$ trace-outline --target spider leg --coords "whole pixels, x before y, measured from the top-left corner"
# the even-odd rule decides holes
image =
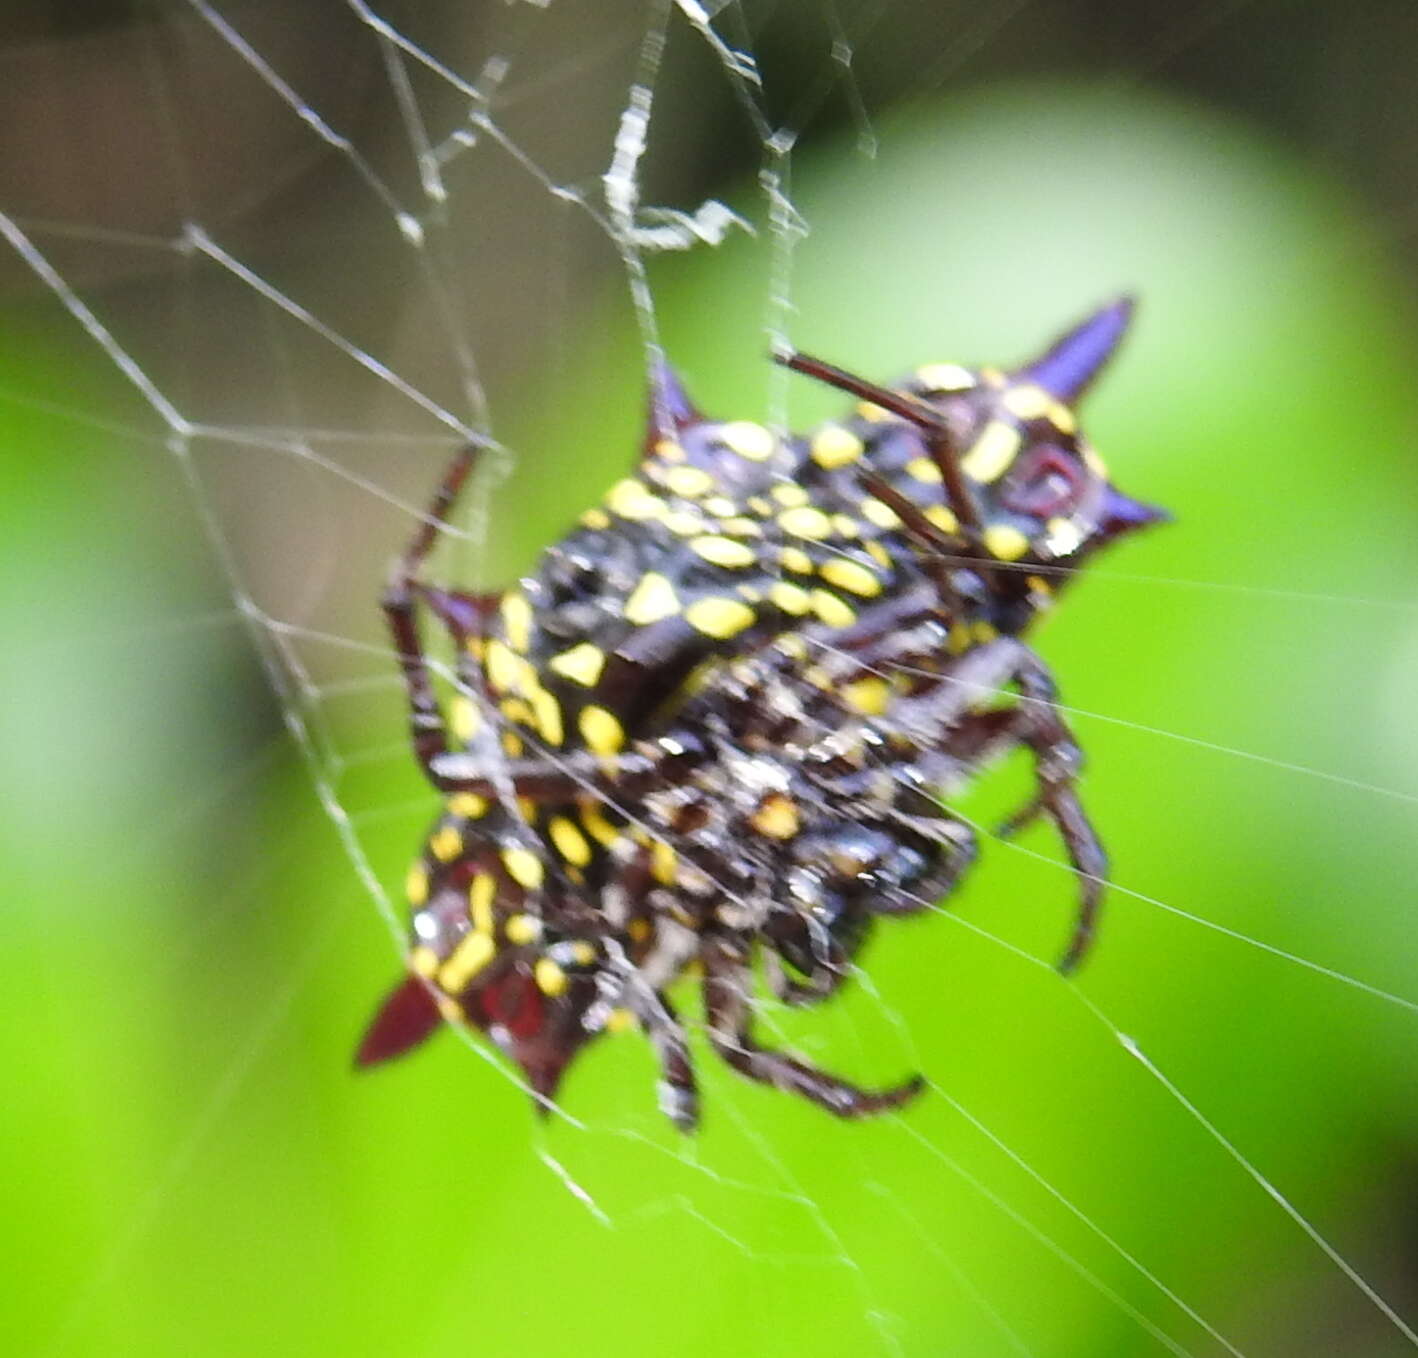
[[[1024,744],[1034,752],[1038,795],[1004,827],[1012,832],[1043,813],[1054,822],[1080,885],[1080,901],[1073,932],[1058,970],[1068,975],[1082,962],[1093,940],[1107,869],[1106,854],[1076,794],[1082,761],[1081,751],[1057,710],[1057,692],[1045,664],[1018,639],[1003,637],[976,647],[958,659],[933,688],[918,696],[901,700],[891,715],[921,742],[941,743],[939,733],[945,731],[945,751],[974,766],[1009,747]],[[1011,684],[1016,686],[1024,702],[1007,712],[972,710]]]
[[[396,562],[382,600],[382,607],[402,672],[409,704],[411,735],[416,757],[427,774],[436,782],[432,767],[435,757],[448,751],[446,729],[422,645],[415,605],[421,590],[416,578],[438,537],[476,459],[479,450],[469,445],[455,455],[404,555]]]
[[[856,1118],[901,1106],[920,1092],[925,1082],[919,1075],[896,1087],[878,1091],[865,1090],[778,1051],[759,1046],[752,1037],[748,990],[751,975],[744,953],[721,939],[706,940],[702,955],[705,971],[703,984],[709,1037],[716,1051],[727,1064],[750,1079],[800,1095],[839,1117]]]
[[[683,1026],[668,999],[662,992],[647,989],[632,998],[632,1007],[650,1039],[661,1067],[659,1094],[660,1109],[684,1133],[694,1133],[699,1122],[699,1097],[691,1058]]]

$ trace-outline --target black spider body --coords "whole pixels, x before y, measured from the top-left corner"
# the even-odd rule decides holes
[[[698,1110],[688,1048],[666,992],[694,964],[701,964],[710,1041],[735,1068],[852,1116],[903,1101],[916,1083],[872,1094],[752,1042],[747,999],[754,959],[764,957],[783,996],[803,1002],[832,993],[877,917],[924,909],[948,892],[975,854],[974,834],[940,800],[998,754],[1022,744],[1036,752],[1040,796],[1024,815],[1049,814],[1083,878],[1080,920],[1065,966],[1075,965],[1088,944],[1104,858],[1074,792],[1079,755],[1055,710],[1048,671],[1018,639],[1070,569],[1119,532],[1160,516],[1118,494],[1077,429],[1072,405],[1118,342],[1130,311],[1125,302],[1102,310],[1016,374],[932,364],[897,389],[878,388],[799,355],[784,361],[866,398],[851,417],[800,438],[777,438],[761,425],[705,421],[666,370],[657,374],[644,456],[635,476],[620,481],[517,587],[494,599],[435,589],[416,577],[471,462],[455,463],[385,602],[409,689],[416,754],[447,802],[408,878],[413,925],[409,980],[393,995],[361,1046],[362,1064],[405,1050],[445,1018],[484,1029],[521,1064],[537,1097],[549,1100],[569,1059],[594,1034],[636,1023],[661,1053],[663,1107],[681,1126],[693,1126]],[[445,728],[422,653],[416,618],[423,603],[458,643],[458,693]]]

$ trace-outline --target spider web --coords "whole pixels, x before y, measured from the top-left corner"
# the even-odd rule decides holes
[[[5,402],[61,447],[101,447],[43,535],[17,538],[28,575],[60,545],[94,560],[46,581],[82,651],[22,599],[16,629],[30,703],[62,702],[72,757],[16,725],[11,742],[33,786],[60,771],[69,797],[18,811],[17,880],[69,900],[157,898],[66,932],[67,968],[30,982],[55,1013],[77,966],[118,977],[102,1037],[88,1009],[56,1036],[72,1089],[36,1096],[36,1126],[117,1127],[61,1142],[85,1169],[66,1226],[40,1225],[33,1349],[79,1353],[119,1337],[175,1352],[204,1324],[214,1353],[360,1346],[429,1353],[531,1346],[589,1351],[1138,1354],[1401,1353],[1418,1344],[1407,1192],[1415,1106],[1405,1081],[1418,1013],[1405,921],[1416,861],[1410,703],[1418,644],[1398,475],[1411,427],[1395,410],[1407,343],[1384,290],[1404,214],[1364,219],[1229,121],[1161,99],[1146,83],[1257,5],[1198,5],[1091,91],[1031,83],[947,99],[992,53],[1059,36],[1060,15],[1030,5],[958,6],[922,26],[905,7],[671,3],[265,6],[192,0],[66,42],[45,106],[65,116],[7,164],[0,218],[15,305]],[[436,804],[411,767],[398,673],[373,601],[450,453],[469,439],[485,449],[469,505],[439,551],[443,576],[487,588],[513,577],[616,475],[638,442],[645,371],[667,353],[711,413],[799,429],[837,405],[763,360],[789,342],[882,377],[927,358],[1020,358],[1109,291],[1135,284],[1147,297],[1146,329],[1090,404],[1090,427],[1127,488],[1178,508],[1183,527],[1099,563],[1042,641],[1092,764],[1087,798],[1117,863],[1099,952],[1076,980],[1051,970],[1075,886],[1048,837],[988,838],[1018,770],[993,778],[963,808],[986,835],[985,859],[948,911],[880,933],[847,995],[805,1014],[758,999],[760,1032],[869,1083],[925,1070],[930,1092],[904,1114],[846,1125],[719,1071],[700,1045],[707,1128],[691,1142],[661,1124],[645,1044],[607,1039],[577,1064],[558,1116],[534,1125],[513,1075],[481,1042],[454,1043],[359,1082],[343,1069],[364,1014],[396,970],[406,925],[396,886]],[[1328,449],[1334,479],[1293,498],[1269,464],[1220,462],[1235,433]],[[142,718],[97,717],[61,683],[76,659]],[[1313,319],[1363,312],[1373,343],[1357,358]],[[22,911],[21,960],[41,956],[52,924]],[[232,1278],[269,1291],[269,1316],[232,1306]],[[100,852],[72,855],[73,826],[75,786]],[[1209,465],[1215,498],[1190,497],[1176,465]],[[1216,207],[1211,196],[1259,179],[1270,197]],[[1072,220],[1090,194],[1136,217]],[[1319,512],[1342,497],[1349,542]],[[175,1305],[152,1280],[177,1274],[186,1287]],[[1209,357],[1184,335],[1218,330]]]

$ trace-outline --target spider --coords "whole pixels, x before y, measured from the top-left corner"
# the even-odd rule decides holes
[[[1095,550],[1166,515],[1119,493],[1078,429],[1073,407],[1120,343],[1133,307],[1127,298],[1100,309],[1015,373],[932,363],[891,389],[796,352],[777,360],[859,397],[854,414],[803,437],[778,438],[760,424],[706,420],[666,366],[655,371],[641,463],[510,591],[486,596],[429,585],[422,569],[475,460],[471,449],[456,457],[393,576],[382,604],[407,685],[414,755],[445,803],[406,882],[413,922],[407,976],[374,1018],[356,1057],[365,1066],[407,1051],[445,1021],[485,1031],[522,1069],[539,1108],[547,1111],[571,1058],[596,1035],[638,1025],[659,1053],[661,1109],[685,1131],[698,1125],[699,1099],[686,1034],[666,992],[692,969],[700,970],[709,1043],[732,1069],[850,1118],[901,1105],[921,1088],[921,1078],[870,1091],[756,1042],[750,1000],[756,963],[787,1003],[819,1002],[841,986],[877,918],[926,910],[952,890],[976,855],[975,833],[942,800],[1011,748],[1033,752],[1037,792],[1005,832],[1043,814],[1055,823],[1080,882],[1080,909],[1061,970],[1079,964],[1092,940],[1106,858],[1076,793],[1081,753],[1058,712],[1051,674],[1020,636]],[[427,612],[456,644],[456,693],[445,720],[420,637]]]

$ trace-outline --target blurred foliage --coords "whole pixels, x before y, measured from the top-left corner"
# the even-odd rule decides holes
[[[1177,914],[1185,911],[1402,995],[1416,995],[1408,900],[1414,875],[1414,503],[1411,315],[1366,222],[1324,178],[1212,112],[1143,93],[1032,84],[902,108],[882,125],[877,159],[825,144],[799,158],[793,196],[811,228],[794,266],[792,336],[803,348],[878,375],[934,358],[1010,362],[1120,288],[1143,294],[1138,332],[1089,405],[1086,425],[1125,489],[1172,508],[1179,521],[1097,564],[1041,637],[1091,760],[1087,803],[1109,842],[1119,883],[1094,960],[1074,986],[947,917],[886,926],[866,957],[869,984],[818,1012],[771,1017],[804,1051],[867,1080],[922,1067],[940,1086],[898,1120],[844,1125],[702,1062],[708,1118],[697,1145],[683,1147],[653,1112],[653,1062],[636,1037],[599,1043],[563,1090],[572,1124],[539,1126],[502,1072],[453,1039],[366,1079],[347,1070],[358,1027],[397,965],[370,900],[282,734],[250,716],[248,647],[226,596],[197,601],[206,569],[176,462],[71,419],[98,408],[51,351],[16,355],[6,377],[6,764],[14,780],[0,836],[12,901],[3,918],[12,1161],[3,1181],[10,1256],[0,1294],[15,1353],[812,1353],[1008,1353],[996,1311],[1033,1354],[1098,1358],[1162,1351],[1125,1311],[1134,1305],[1198,1354],[1217,1347],[1028,1174],[1036,1170],[1247,1354],[1397,1354],[1403,1341],[1204,1128],[1208,1118],[1399,1308],[1418,1311],[1412,1215],[1414,1013]],[[497,568],[516,568],[625,465],[637,438],[643,367],[634,319],[618,296],[587,317],[577,383],[551,404],[536,390],[504,441],[525,452],[496,498]],[[654,266],[667,348],[710,413],[764,417],[786,396],[796,427],[838,406],[763,362],[771,248],[744,237]],[[1016,851],[994,842],[951,912],[1036,957],[1052,958],[1067,930],[1073,888],[1045,831]],[[395,883],[432,804],[402,759],[363,775],[375,809],[359,832],[385,882]],[[392,540],[352,547],[345,564],[374,590]],[[1121,1046],[1114,1024],[1200,1108],[1192,1116]],[[1295,771],[1298,764],[1398,792],[1388,797]],[[1027,1171],[990,1146],[961,1107],[1017,1150]],[[1097,1286],[1033,1237],[1038,1231],[1078,1258]],[[591,1195],[608,1224],[565,1188],[557,1166]]]

